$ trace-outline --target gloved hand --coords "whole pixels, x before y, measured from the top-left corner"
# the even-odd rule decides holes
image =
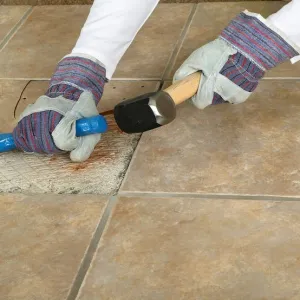
[[[91,57],[84,55],[71,55],[65,57],[58,65],[56,71],[52,77],[49,87],[45,95],[40,97],[34,104],[28,106],[21,115],[19,123],[13,132],[14,139],[17,149],[27,152],[45,153],[49,154],[58,153],[64,151],[70,151],[70,160],[78,162],[88,159],[95,147],[101,138],[101,134],[95,134],[82,137],[76,137],[75,121],[81,118],[94,116],[98,115],[97,105],[102,95],[104,86],[106,79],[105,68],[97,61]]]
[[[264,76],[265,71],[275,67],[281,63],[294,57],[299,55],[300,49],[295,45],[268,21],[259,15],[245,11],[237,16],[223,31],[217,39],[193,52],[192,54],[175,73],[174,81],[180,80],[197,71],[202,71],[201,80],[197,95],[191,98],[196,107],[202,109],[209,105],[217,104],[227,102],[234,104],[244,102],[256,88],[260,79]]]

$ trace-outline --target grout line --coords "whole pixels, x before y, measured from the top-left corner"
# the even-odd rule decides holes
[[[115,81],[130,81],[134,82],[139,81],[149,81],[160,82],[161,80],[161,78],[112,78],[110,81],[110,82]],[[24,80],[29,81],[27,80],[36,81],[48,81],[52,78],[35,78],[17,77],[12,78],[8,77],[2,77],[4,78],[0,78],[0,80]]]
[[[125,175],[121,184],[118,191],[118,195],[123,195],[123,193],[122,191],[123,187],[127,181],[127,177],[128,177],[131,170],[131,168],[133,164],[141,146],[141,141],[144,134],[142,134],[140,138],[133,154],[131,158],[131,160],[127,168]]]
[[[177,58],[181,49],[188,31],[189,31],[192,22],[196,13],[197,9],[197,4],[194,4],[189,15],[185,25],[184,26],[176,44],[175,45],[171,55],[164,71],[162,76],[163,80],[168,79],[169,76],[177,60]]]
[[[48,81],[51,79],[49,78],[31,78],[27,77],[29,78],[23,77],[25,78],[21,77],[20,78],[18,77],[12,77],[14,78],[6,77],[8,78],[4,77],[2,78],[0,78],[0,80],[11,80],[11,81],[15,80],[18,81],[16,80],[21,81]]]
[[[0,52],[3,50],[8,43],[18,31],[20,28],[26,21],[32,12],[34,8],[35,7],[30,7],[22,17],[17,23],[10,31],[5,37],[0,44]]]
[[[121,177],[122,177],[121,181],[118,185],[118,186],[115,191],[114,195],[117,196],[125,178],[130,165],[136,150],[142,137],[142,134],[137,134],[137,138],[135,146],[135,148],[133,149],[131,157],[129,155],[129,158],[124,167],[123,171],[121,173]]]
[[[261,79],[263,80],[300,80],[300,77],[265,77],[263,78]]]
[[[159,78],[114,78],[110,80],[110,82],[115,81],[125,81],[129,82],[144,81],[164,82],[168,81],[172,81],[172,79],[164,78],[165,79]],[[8,77],[0,77],[0,80],[9,80],[14,81],[12,80],[27,81],[48,81],[52,78],[35,78],[15,77],[14,78]],[[260,80],[275,80],[273,81],[280,80],[284,80],[299,81],[300,79],[300,77],[265,77]]]
[[[122,190],[123,186],[127,180],[127,178],[129,175],[131,168],[136,157],[138,152],[139,152],[140,147],[142,138],[143,137],[143,133],[142,133],[138,141],[138,143],[136,147],[129,163],[126,170],[125,175],[121,183],[117,192],[118,195],[120,195],[122,194]]]
[[[67,300],[75,300],[79,294],[81,287],[82,287],[88,271],[98,248],[99,243],[107,224],[110,217],[113,209],[118,201],[118,197],[112,196],[109,200],[104,212],[96,229],[92,238],[89,246],[85,254],[81,264],[74,281],[67,297]]]
[[[143,132],[138,139],[137,144],[134,150],[129,162],[124,170],[125,174],[116,192],[116,195],[118,195],[120,190],[123,188],[123,184],[124,184],[126,180],[132,164],[135,158],[140,147],[140,143],[143,136]],[[158,92],[162,89],[164,82],[162,79],[159,83],[159,84],[157,87],[156,92]]]
[[[161,91],[162,90],[165,83],[164,79],[163,81],[162,79],[159,85],[158,90],[159,91]]]
[[[140,78],[136,77],[138,78],[113,78],[109,81],[159,81],[162,79],[160,78]]]
[[[190,193],[188,192],[184,193],[154,192],[139,192],[121,191],[117,196],[124,197],[130,197],[153,198],[190,198],[203,199],[201,200],[207,199],[224,200],[228,199],[229,200],[254,200],[263,201],[261,200],[268,201],[300,201],[300,196],[285,196],[267,195],[253,194],[255,195],[245,194],[210,194]]]

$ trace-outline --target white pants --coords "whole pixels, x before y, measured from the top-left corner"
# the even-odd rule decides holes
[[[159,0],[95,0],[93,4],[87,20],[82,30],[79,38],[75,47],[72,51],[72,54],[87,54],[97,59],[105,66],[107,79],[111,79],[118,63],[132,42],[138,32],[158,4]]]
[[[270,16],[268,19],[270,22],[287,36],[289,40],[296,44],[300,48],[300,0],[293,0],[287,4],[280,10],[276,13]],[[293,62],[300,60],[300,56],[299,56],[291,60]]]
[[[96,58],[106,67],[107,75],[107,79],[111,78],[120,60],[132,42],[139,30],[151,14],[160,0],[95,0],[87,20],[82,30],[79,38],[75,47],[72,51],[73,54],[87,54]],[[267,19],[278,28],[290,39],[300,47],[300,0],[294,0],[284,6],[281,10]]]

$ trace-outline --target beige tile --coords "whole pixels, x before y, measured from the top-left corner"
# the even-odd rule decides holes
[[[0,155],[0,192],[6,192],[17,191],[37,193],[86,193],[107,194],[114,193],[119,187],[138,141],[140,135],[128,135],[119,131],[116,124],[113,121],[113,116],[107,118],[109,125],[109,132],[102,135],[102,139],[87,162],[77,164],[71,163],[67,155],[59,155],[54,157],[42,155],[31,155],[18,152],[4,153]],[[25,90],[18,105],[17,104],[19,97],[27,82],[25,81],[11,81],[1,80],[0,85],[1,90],[0,99],[1,110],[0,113],[0,132],[11,132],[16,122],[14,118],[13,113],[16,107],[16,116],[18,116],[29,103],[33,103],[36,99],[44,93],[47,87],[47,82],[31,82]],[[120,102],[125,98],[130,98],[145,93],[155,91],[158,87],[158,83],[153,81],[145,81],[141,82],[137,81],[129,82],[113,81],[106,86],[103,98],[100,103],[101,110],[112,109],[116,103]]]
[[[0,230],[1,234],[0,241],[1,262],[0,267],[0,288],[1,298],[7,300],[21,300],[44,299],[61,300],[65,299],[79,268],[81,262],[88,247],[94,232],[99,222],[107,202],[105,198],[98,196],[63,196],[53,195],[35,196],[11,195],[0,195],[0,207],[1,215]]]
[[[124,78],[122,77],[155,78],[161,78],[177,41],[187,20],[193,6],[193,4],[176,4],[163,4],[159,5],[136,37],[131,46],[121,61],[114,76]]]
[[[0,6],[0,43],[20,20],[25,14],[27,10],[28,12],[29,6]]]
[[[5,78],[47,78],[51,77],[57,63],[62,57],[70,52],[75,44],[89,11],[89,6],[51,6],[47,7],[36,7],[30,17],[16,35],[10,42],[0,55],[0,77]],[[170,56],[191,11],[192,4],[163,4],[158,7],[138,35],[132,45],[122,59],[115,74],[115,77],[130,78],[161,78]],[[72,20],[72,26],[67,22],[61,20]]]
[[[198,4],[197,12],[194,17],[188,32],[184,40],[182,48],[181,48],[173,69],[171,73],[166,77],[170,79],[183,62],[193,51],[218,37],[220,33],[238,13],[246,9],[253,12],[259,13],[265,17],[266,17],[278,11],[285,3],[276,1],[268,2],[260,1],[259,3],[255,2],[207,3],[202,3]],[[267,77],[300,77],[300,65],[292,65],[289,61],[276,68],[266,74]]]
[[[0,77],[5,78],[50,78],[58,61],[72,50],[80,33],[80,30],[86,19],[90,8],[89,6],[44,6],[42,7],[35,7],[32,13],[28,19],[9,43],[0,54]],[[72,24],[70,27],[70,20]]]
[[[117,205],[109,226],[102,240],[77,300],[110,299],[126,300],[143,299],[154,299],[158,300],[171,299],[235,300],[246,299],[252,300],[273,299],[300,299],[299,262],[300,240],[299,232],[300,220],[299,216],[300,202],[288,202],[228,200],[215,200],[168,198],[161,199],[153,198],[123,198]]]
[[[177,119],[168,125],[144,134],[140,142],[136,155],[128,172],[122,191],[176,192],[183,192],[217,194],[253,194],[291,196],[299,196],[300,172],[299,174],[300,159],[298,154],[300,150],[300,141],[299,137],[300,127],[300,81],[263,81],[256,92],[245,104],[235,105],[227,104],[209,107],[202,111],[196,109],[191,103],[186,103],[178,108]]]

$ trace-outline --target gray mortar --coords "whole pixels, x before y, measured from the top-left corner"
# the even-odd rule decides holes
[[[129,135],[113,132],[108,134],[99,144],[95,152],[97,154],[86,163],[78,164],[71,163],[67,155],[62,155],[54,157],[42,155],[35,155],[22,153],[18,152],[4,153],[0,155],[0,192],[45,193],[68,194],[114,194],[118,189],[123,179],[134,151],[137,145],[140,135]],[[103,151],[105,151],[105,157],[101,158]],[[98,160],[97,155],[101,156]]]

